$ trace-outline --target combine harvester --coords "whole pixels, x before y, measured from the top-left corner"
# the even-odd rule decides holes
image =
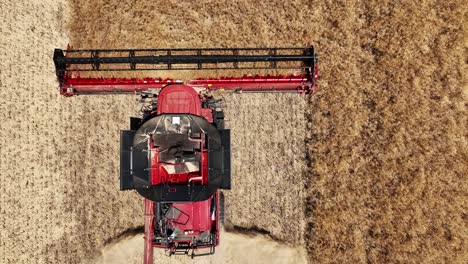
[[[295,48],[225,48],[209,49],[129,49],[107,50],[70,50],[55,49],[53,57],[61,95],[68,97],[79,95],[138,94],[143,105],[141,117],[130,117],[130,130],[121,130],[120,177],[120,190],[135,190],[144,197],[145,229],[144,263],[153,263],[153,247],[165,248],[169,255],[180,254],[195,256],[214,254],[215,248],[220,242],[219,236],[222,202],[220,191],[231,189],[230,130],[224,127],[223,101],[211,93],[218,90],[237,92],[292,92],[309,94],[315,91],[317,75],[317,60],[312,46]],[[301,69],[301,74],[286,76],[252,76],[196,79],[186,82],[172,79],[150,78],[116,78],[94,77],[95,72],[137,71],[172,70],[221,70],[249,69]]]

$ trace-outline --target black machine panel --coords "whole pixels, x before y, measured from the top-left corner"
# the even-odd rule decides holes
[[[132,165],[131,158],[132,154],[131,151],[136,130],[121,130],[120,141],[120,190],[130,190],[134,189],[132,175]]]
[[[230,130],[226,129],[218,130],[219,134],[220,132],[221,141],[220,145],[211,146],[211,141],[208,141],[208,145],[210,150],[208,154],[209,156],[209,180],[221,179],[220,189],[231,189],[231,180],[230,147]]]
[[[130,117],[130,129],[132,130],[136,130],[134,131],[138,130],[141,125],[142,121],[142,119],[137,117]]]
[[[231,188],[231,159],[230,138],[230,130],[228,129],[221,129],[223,130],[219,130],[221,138],[222,154],[222,159],[223,164],[222,169],[222,183],[220,187],[221,189],[225,189],[230,190]]]

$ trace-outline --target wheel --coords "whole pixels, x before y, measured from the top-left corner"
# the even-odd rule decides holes
[[[225,200],[224,195],[221,191],[220,193],[219,202],[219,220],[222,227],[224,227],[224,210]]]
[[[224,122],[224,118],[225,116],[223,111],[221,110],[219,111],[213,110],[213,122],[216,128],[219,129],[224,129],[225,125]]]

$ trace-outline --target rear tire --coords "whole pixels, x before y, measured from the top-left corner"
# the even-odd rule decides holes
[[[213,122],[216,128],[219,129],[223,129],[225,128],[224,117],[225,116],[223,111],[221,110],[219,111],[213,110]]]
[[[225,217],[224,213],[225,205],[225,198],[223,192],[220,192],[219,203],[219,218],[220,224],[224,229]]]

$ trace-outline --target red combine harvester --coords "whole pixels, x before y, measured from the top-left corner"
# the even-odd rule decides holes
[[[140,101],[143,105],[141,117],[130,117],[130,130],[121,130],[120,190],[135,190],[144,197],[145,219],[145,241],[144,264],[153,263],[153,247],[164,248],[170,255],[181,254],[196,256],[213,254],[219,242],[219,236],[222,202],[219,190],[231,188],[230,131],[224,127],[223,101],[213,96],[212,91],[221,90],[236,92],[286,92],[311,93],[315,91],[317,75],[317,59],[312,46],[295,48],[234,48],[202,49],[130,49],[108,50],[67,50],[55,49],[53,57],[61,94],[65,96],[100,94],[135,94],[141,96]],[[88,72],[176,70],[217,70],[222,69],[230,70],[245,69],[302,69],[301,74],[286,76],[253,76],[214,78],[201,78],[185,82],[172,79],[150,78],[115,78],[93,77],[92,73],[80,78]]]

